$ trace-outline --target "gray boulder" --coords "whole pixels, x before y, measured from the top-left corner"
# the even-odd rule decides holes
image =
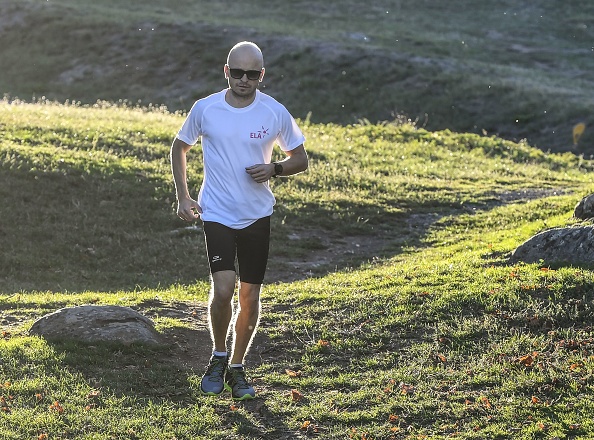
[[[575,206],[574,211],[574,217],[580,219],[584,220],[594,218],[594,193],[585,197]]]
[[[514,250],[510,258],[511,263],[517,262],[536,263],[542,261],[548,264],[553,263],[585,265],[594,264],[594,226],[581,226],[579,227],[556,228],[539,233],[526,241]]]
[[[60,309],[37,320],[30,329],[29,334],[41,336],[49,340],[74,340],[93,343],[98,342],[114,342],[126,345],[137,343],[152,345],[159,345],[163,344],[162,336],[155,330],[153,322],[144,316],[128,307],[114,306],[86,305]]]

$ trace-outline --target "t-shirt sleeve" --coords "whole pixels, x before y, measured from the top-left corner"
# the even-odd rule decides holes
[[[283,106],[280,116],[280,128],[278,140],[280,146],[283,151],[290,151],[296,148],[305,142],[305,137],[294,119],[288,111]]]
[[[201,135],[202,135],[201,126],[203,107],[200,103],[200,101],[196,101],[189,113],[181,128],[177,134],[177,138],[189,145],[195,145]]]

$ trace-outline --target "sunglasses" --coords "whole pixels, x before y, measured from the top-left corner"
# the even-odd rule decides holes
[[[235,79],[239,79],[243,78],[244,75],[246,75],[248,80],[257,80],[259,79],[261,74],[261,70],[245,70],[239,69],[229,68],[229,73],[231,77]]]

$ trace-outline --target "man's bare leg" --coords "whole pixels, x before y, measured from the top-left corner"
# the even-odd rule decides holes
[[[241,282],[239,294],[239,308],[235,323],[232,357],[230,364],[243,364],[243,360],[247,353],[258,325],[260,313],[260,297],[261,285]]]
[[[218,352],[227,352],[227,342],[229,327],[233,313],[233,302],[232,302],[236,284],[236,275],[234,271],[227,270],[216,272],[212,274],[212,289],[209,302],[209,320],[211,335],[213,342],[214,350]]]
[[[234,271],[215,272],[212,276],[212,289],[209,301],[209,321],[214,351],[218,352],[212,356],[206,371],[202,377],[200,388],[202,394],[209,395],[218,395],[222,393],[225,387],[225,376],[228,363],[227,352],[226,346],[229,327],[233,312],[233,308],[232,301],[236,283],[236,276]]]

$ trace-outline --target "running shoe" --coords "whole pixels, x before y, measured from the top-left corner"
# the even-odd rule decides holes
[[[225,385],[225,372],[227,369],[227,357],[223,356],[212,356],[206,371],[202,377],[200,390],[203,395],[207,395],[214,396],[219,395],[223,392]]]
[[[225,376],[225,388],[232,393],[232,399],[239,400],[253,399],[255,396],[255,390],[248,382],[246,378],[244,369],[240,367],[234,367],[236,368],[228,367]]]

